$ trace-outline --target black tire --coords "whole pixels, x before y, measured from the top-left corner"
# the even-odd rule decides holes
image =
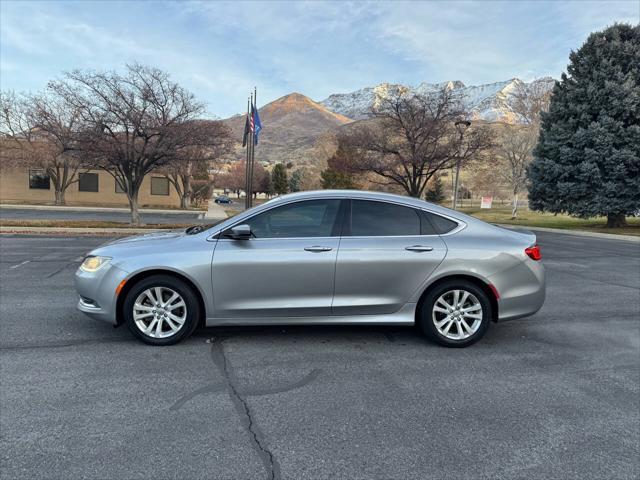
[[[491,303],[487,295],[483,290],[473,283],[465,280],[452,280],[441,283],[429,290],[422,302],[419,315],[419,324],[421,329],[428,338],[437,343],[444,346],[457,348],[469,346],[482,338],[487,331],[491,322],[492,314],[492,308]],[[433,316],[435,303],[442,295],[453,290],[459,290],[467,292],[476,297],[482,308],[482,316],[475,332],[466,338],[462,339],[452,339],[442,334],[436,327]],[[452,322],[452,328],[462,329],[460,323]],[[448,314],[438,313],[436,315],[446,316]],[[453,333],[460,333],[458,329]]]
[[[145,343],[158,346],[162,346],[175,344],[191,335],[197,326],[200,318],[200,304],[196,295],[192,288],[183,281],[170,275],[154,275],[143,279],[134,285],[129,291],[123,303],[123,317],[126,324],[129,329],[134,336]],[[184,302],[186,311],[177,310],[186,316],[183,324],[174,334],[161,338],[155,338],[146,334],[138,327],[134,318],[134,305],[136,300],[142,293],[151,288],[156,287],[170,289],[179,294]],[[166,330],[170,330],[167,325]]]

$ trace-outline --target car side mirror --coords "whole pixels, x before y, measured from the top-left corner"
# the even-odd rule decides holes
[[[240,224],[242,225],[237,225],[231,228],[227,236],[233,239],[238,240],[243,240],[250,239],[252,235],[250,226],[246,224]]]

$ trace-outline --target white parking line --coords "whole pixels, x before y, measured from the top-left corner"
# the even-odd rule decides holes
[[[10,269],[14,269],[31,262],[28,260],[26,261],[24,261],[16,265],[11,266]]]

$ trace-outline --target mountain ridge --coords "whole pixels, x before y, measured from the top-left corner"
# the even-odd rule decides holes
[[[300,93],[293,92],[265,105],[258,109],[263,127],[259,139],[256,158],[266,163],[288,162],[297,163],[304,163],[308,156],[309,151],[319,137],[353,121],[344,115],[330,111],[324,106]],[[245,121],[245,115],[237,115],[222,121],[231,129],[233,135],[237,142],[229,160],[240,160],[244,158],[245,152],[241,145]]]
[[[438,90],[444,87],[452,90],[460,95],[465,108],[469,113],[472,120],[499,121],[510,123],[517,123],[518,119],[511,105],[511,95],[520,84],[529,89],[533,84],[541,84],[543,88],[549,90],[553,87],[555,80],[549,76],[527,83],[515,77],[508,80],[494,83],[467,86],[463,82],[456,80],[432,84],[424,81],[415,87],[399,84],[382,83],[373,87],[365,87],[361,89],[346,93],[333,94],[319,102],[329,110],[357,120],[367,118],[371,108],[377,106],[383,98],[398,92],[412,92],[424,94]]]
[[[468,86],[457,80],[435,83],[423,82],[414,87],[398,84],[385,83],[342,94],[333,94],[320,103],[300,93],[294,92],[279,98],[259,108],[263,129],[260,135],[260,143],[256,151],[256,158],[263,163],[286,163],[314,165],[321,163],[330,156],[336,132],[345,125],[368,118],[371,108],[377,105],[386,96],[398,93],[429,93],[446,87],[460,94],[472,120],[508,123],[518,123],[519,119],[512,106],[512,93],[519,87],[531,88],[536,84],[546,90],[552,89],[555,79],[546,77],[527,83],[515,77],[501,82]],[[246,115],[242,114],[222,120],[231,130],[236,142],[232,153],[226,157],[226,161],[244,160],[245,152],[241,145]]]

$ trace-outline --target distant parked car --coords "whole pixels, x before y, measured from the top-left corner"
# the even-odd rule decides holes
[[[162,232],[117,240],[90,252],[76,273],[76,287],[80,296],[78,308],[90,316],[116,325],[124,323],[138,339],[153,345],[171,345],[189,336],[200,322],[208,326],[265,324],[418,324],[427,336],[443,345],[460,348],[480,340],[492,322],[533,315],[545,300],[545,273],[535,235],[508,230],[417,199],[373,192],[329,191],[303,192],[279,197],[212,226],[197,225],[184,231]]]
[[[214,201],[218,204],[230,204],[234,202],[226,195],[220,195],[222,196],[218,196]]]

